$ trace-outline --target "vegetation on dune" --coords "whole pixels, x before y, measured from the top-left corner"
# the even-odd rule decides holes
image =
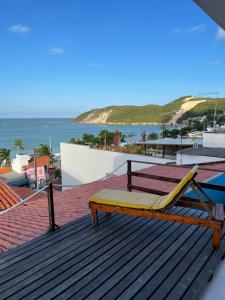
[[[186,97],[183,97],[163,106],[150,104],[145,106],[111,106],[101,109],[96,109],[86,112],[75,118],[75,122],[83,122],[89,119],[91,124],[91,120],[98,118],[100,114],[110,112],[109,116],[107,119],[107,123],[149,123],[167,123],[171,118],[181,107],[182,101]]]
[[[176,112],[180,110],[185,99],[189,98],[191,96],[186,96],[175,100],[167,104],[162,106],[158,105],[132,106],[111,106],[104,108],[100,109],[96,109],[86,112],[75,118],[74,122],[95,123],[107,123],[116,124],[123,123],[128,124],[137,123],[145,123],[168,124]],[[211,119],[214,113],[215,109],[216,99],[208,98],[192,98],[187,101],[206,100],[206,102],[199,103],[195,107],[184,113],[183,120],[192,117],[202,116],[206,115]],[[218,99],[218,113],[222,113],[225,109],[225,99]],[[103,116],[103,122],[101,116]]]
[[[183,119],[192,118],[200,116],[207,116],[208,121],[212,121],[214,117],[215,109],[216,105],[217,107],[217,117],[219,117],[219,115],[223,115],[223,114],[225,110],[225,98],[215,99],[210,98],[212,99],[206,99],[207,101],[199,104],[189,111],[188,111],[183,115]],[[216,103],[217,101],[217,105]]]

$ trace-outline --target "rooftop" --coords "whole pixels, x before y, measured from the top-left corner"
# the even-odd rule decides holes
[[[50,161],[50,160],[49,156],[36,156],[36,165],[37,167],[41,167],[49,165]],[[30,160],[28,165],[23,168],[34,168],[34,159],[33,156]]]
[[[12,169],[11,167],[10,167],[0,167],[0,175],[7,173],[13,170]]]
[[[182,144],[184,146],[192,146],[195,144],[201,145],[203,144],[203,140],[201,139],[191,139],[183,138],[182,140],[179,138],[174,139],[170,138],[166,138],[162,139],[154,140],[149,140],[145,142],[137,142],[137,144],[144,145],[159,145],[174,146],[178,146]]]
[[[0,257],[0,267],[1,295],[2,299],[40,298],[45,299],[132,299],[198,299],[224,254],[225,248],[225,238],[224,234],[220,249],[216,251],[212,249],[211,236],[211,230],[203,227],[151,219],[113,214],[110,218],[100,215],[100,226],[95,229],[91,227],[91,219],[88,206],[88,198],[102,188],[126,189],[127,179],[126,175],[112,177],[106,180],[88,184],[62,192],[54,191],[55,214],[56,222],[60,227],[55,233],[44,234],[48,227],[48,209],[45,192],[38,198],[28,201],[28,205],[18,206],[0,217],[0,244],[3,250],[11,249]],[[158,165],[140,171],[149,174],[167,176],[173,178],[181,178],[187,173],[187,169],[178,167]],[[171,182],[161,181],[159,186],[159,180],[134,177],[133,184],[168,192],[176,185]],[[207,214],[198,210],[177,207],[173,209],[176,214],[203,218],[207,218]],[[197,177],[197,181],[204,181],[215,176],[219,171],[200,170]],[[215,169],[225,170],[225,163],[203,167]],[[224,293],[222,289],[217,292],[218,299]],[[25,189],[17,188],[17,193],[25,193]],[[214,292],[209,288],[207,295]],[[28,190],[27,196],[33,191]]]
[[[0,211],[11,207],[20,202],[20,197],[16,194],[14,190],[12,189],[6,184],[2,181],[0,179]]]
[[[64,226],[54,233],[40,237],[22,246],[8,252],[0,258],[1,299],[94,299],[119,299],[123,300],[134,299],[176,300],[181,299],[191,300],[199,299],[200,294],[215,270],[223,255],[225,247],[225,237],[219,250],[213,250],[210,240],[212,235],[210,229],[184,224],[130,216],[122,216],[117,214],[109,218],[102,215],[100,227],[92,229],[89,215]],[[185,208],[175,208],[175,214],[205,218],[206,213]],[[221,299],[223,294],[217,293],[214,299]]]
[[[40,196],[28,201],[27,205],[19,206],[0,217],[0,248],[4,251],[8,250],[24,243],[46,232],[48,228],[48,218],[47,197],[43,192]],[[127,188],[127,178],[126,174],[121,176],[115,176],[103,181],[96,182],[85,185],[62,192],[54,191],[54,199],[56,224],[61,226],[66,224],[85,215],[89,214],[88,199],[96,192],[104,188],[110,188],[126,190]],[[168,177],[177,178],[182,178],[187,171],[185,168],[177,168],[161,166],[154,166],[144,170],[145,173],[164,176],[166,172]],[[134,178],[133,183],[140,186],[147,187],[151,186],[154,189],[159,189],[159,181],[157,180],[141,178]],[[218,174],[213,171],[200,171],[197,178],[199,181],[203,181]],[[170,192],[176,184],[169,182],[160,182],[160,191]],[[33,191],[28,189],[14,188],[18,195],[19,194],[23,195],[23,198],[30,195]],[[219,164],[221,165],[210,166],[210,168],[223,168],[225,171],[225,164]],[[25,192],[29,194],[21,194]]]
[[[180,153],[188,155],[207,156],[212,157],[225,158],[225,148],[220,148],[204,147],[200,146],[197,148],[188,148],[178,151],[178,153]]]
[[[27,181],[24,174],[20,174],[14,171],[10,171],[2,174],[0,174],[0,180],[2,180],[7,183],[9,184],[18,185],[22,184],[27,183]]]

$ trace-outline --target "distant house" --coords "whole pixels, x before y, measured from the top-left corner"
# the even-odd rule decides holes
[[[47,179],[48,179],[48,167],[50,164],[50,158],[47,156],[38,156],[35,158],[26,154],[17,154],[15,159],[13,159],[12,164],[12,169],[20,174],[25,174],[29,182],[29,183],[33,183],[36,179],[37,181],[39,186],[45,184]],[[35,173],[35,169],[36,167],[36,171]]]
[[[19,173],[11,169],[13,168],[10,167],[4,167],[0,168],[0,179],[9,185],[14,186],[25,186],[29,184],[28,180],[26,178],[25,174]]]
[[[48,167],[50,163],[50,158],[47,156],[40,156],[36,157],[36,176],[35,173],[35,160],[33,156],[30,160],[29,159],[28,165],[22,167],[24,173],[26,173],[28,180],[31,182],[35,181],[36,178],[35,178],[37,175],[37,181],[40,183],[45,183],[48,178]]]

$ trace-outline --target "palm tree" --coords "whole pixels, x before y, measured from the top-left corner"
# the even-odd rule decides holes
[[[17,138],[16,140],[15,138],[14,145],[14,149],[24,150],[24,145],[22,139]]]
[[[0,166],[4,163],[5,166],[10,166],[11,164],[10,156],[11,150],[9,149],[4,148],[0,148]]]
[[[50,147],[46,144],[40,144],[40,146],[36,149],[35,150],[36,154],[40,156],[48,156],[50,159],[52,163],[53,160],[53,156],[52,149],[50,149]]]

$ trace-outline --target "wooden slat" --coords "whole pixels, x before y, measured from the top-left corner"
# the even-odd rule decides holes
[[[99,290],[97,291],[98,295],[97,296],[95,292],[92,294],[93,291],[95,291],[97,287],[101,287],[103,291],[108,290],[101,286],[107,279],[109,280],[116,271],[120,272],[120,269],[129,264],[133,265],[137,255],[139,256],[141,251],[150,256],[151,251],[159,246],[160,242],[168,238],[168,234],[175,232],[179,225],[164,223],[166,222],[160,222],[162,226],[153,232],[152,232],[151,228],[147,229],[148,236],[140,237],[134,240],[132,244],[127,246],[126,248],[122,248],[123,253],[117,253],[105,262],[95,269],[80,281],[79,281],[78,285],[74,285],[74,281],[69,289],[64,292],[64,296],[73,297],[76,299],[81,299],[86,298],[90,293],[92,297],[100,297],[100,293]],[[143,239],[141,244],[139,238]],[[160,236],[160,240],[156,238]],[[118,277],[118,273],[114,276]],[[146,227],[149,225],[147,223]],[[87,285],[88,280],[89,284]],[[167,234],[164,233],[167,232]]]
[[[13,283],[15,284],[15,281],[22,272],[25,277],[25,272],[31,271],[32,273],[35,266],[35,271],[39,270],[43,264],[49,265],[49,260],[52,256],[56,256],[56,260],[61,255],[67,254],[72,251],[72,252],[77,254],[81,252],[85,249],[83,245],[89,246],[88,242],[97,243],[106,236],[108,232],[106,227],[106,234],[101,230],[93,236],[93,232],[91,232],[91,235],[86,235],[85,233],[81,236],[75,233],[75,235],[70,235],[68,241],[66,238],[60,241],[56,244],[49,246],[34,254],[35,256],[35,260],[33,260],[33,256],[27,257],[26,260],[22,260],[19,264],[15,264],[14,268],[10,270],[8,268],[4,271],[4,275],[0,279],[2,283],[6,281],[6,288],[10,286],[9,279],[15,279]],[[127,218],[121,221],[117,220],[113,218],[111,221],[116,223],[111,226],[110,233],[113,233],[113,230],[117,231],[117,230],[125,225],[129,224]],[[130,218],[130,222],[135,220]],[[31,273],[28,274],[30,277]]]
[[[109,217],[100,217],[100,225],[96,228],[90,227],[90,217],[78,220],[52,234],[38,239],[9,253],[2,256],[2,270],[0,270],[1,288],[0,299],[56,299],[124,299],[167,299],[171,300],[186,299],[197,299],[208,278],[215,269],[225,250],[225,239],[224,235],[220,250],[214,251],[211,244],[211,230],[203,227],[139,217],[113,215]],[[180,216],[206,218],[207,214],[203,212],[176,206],[172,211]]]
[[[105,255],[110,255],[110,251],[115,251],[116,247],[122,247],[122,245],[119,245],[117,237],[121,236],[125,245],[127,238],[131,235],[135,234],[135,228],[139,229],[138,225],[142,227],[142,222],[146,222],[146,220],[141,220],[136,219],[139,225],[136,224],[137,228],[133,222],[123,230],[117,230],[116,232],[109,234],[106,240],[91,247],[87,248],[86,252],[76,255],[76,253],[73,253],[73,258],[68,261],[68,256],[65,262],[60,262],[61,266],[60,264],[57,268],[56,265],[45,277],[41,276],[40,280],[36,281],[31,285],[27,286],[27,288],[17,295],[19,298],[33,288],[36,287],[35,291],[27,296],[27,299],[32,298],[40,297],[44,293],[43,299],[50,299],[54,294],[54,297],[59,292],[63,285],[65,289],[67,281],[72,279],[71,275],[76,273],[75,279],[79,281],[79,276],[83,275],[79,275],[90,269],[90,263],[94,262],[97,264],[98,261],[102,261]],[[62,272],[64,273],[54,279],[55,274],[59,274]]]

